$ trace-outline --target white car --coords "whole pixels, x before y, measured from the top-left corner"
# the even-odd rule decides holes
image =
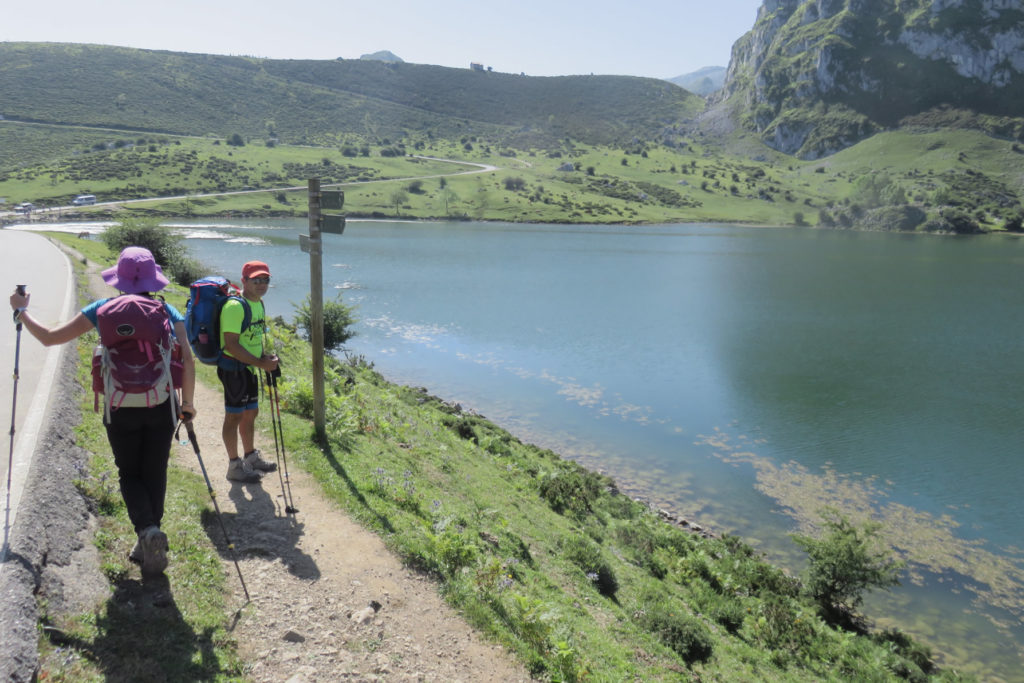
[[[36,208],[32,203],[28,202],[24,202],[15,206],[13,210],[17,213],[28,213]]]

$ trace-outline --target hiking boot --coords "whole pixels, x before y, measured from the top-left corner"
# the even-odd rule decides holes
[[[257,449],[255,449],[244,456],[244,462],[251,466],[253,469],[264,472],[273,472],[277,470],[277,463],[267,461],[261,458],[261,452]]]
[[[130,552],[128,556],[129,561],[138,565],[142,565],[144,558],[144,551],[142,545],[141,538],[139,538]]]
[[[259,483],[263,477],[262,473],[254,469],[252,465],[240,458],[233,460],[229,460],[229,464],[226,477],[229,481],[233,481],[245,483]]]
[[[168,548],[167,535],[156,526],[149,526],[139,534],[139,541],[143,554],[141,569],[143,576],[155,576],[161,574],[166,568],[168,564],[167,554]]]

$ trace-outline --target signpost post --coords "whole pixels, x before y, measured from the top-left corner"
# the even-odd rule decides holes
[[[323,281],[322,260],[322,232],[342,234],[345,226],[344,215],[322,215],[322,210],[341,210],[344,203],[344,193],[340,191],[321,191],[319,178],[308,179],[308,201],[309,235],[300,235],[300,249],[310,254],[310,335],[312,347],[312,364],[314,423],[316,435],[322,441],[326,440],[324,373]]]

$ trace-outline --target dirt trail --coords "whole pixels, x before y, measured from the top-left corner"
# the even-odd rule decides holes
[[[526,670],[503,648],[486,641],[440,598],[435,582],[403,567],[376,534],[361,527],[320,494],[318,485],[289,459],[290,489],[298,514],[286,515],[278,473],[267,474],[263,484],[242,484],[226,481],[227,456],[220,439],[224,400],[220,390],[199,384],[195,394],[197,441],[252,601],[248,605],[220,528],[215,522],[209,532],[218,547],[231,596],[227,600],[230,610],[244,606],[232,631],[253,681],[307,683],[345,680],[366,681],[425,681],[506,682],[532,680]],[[202,475],[199,463],[190,444],[172,447],[172,463]],[[112,295],[99,277],[98,268],[90,264],[90,291],[95,298]],[[268,460],[275,459],[273,437],[257,433],[257,446]],[[270,407],[262,405],[257,427],[270,426]],[[371,602],[379,603],[379,610],[367,609]],[[168,560],[176,560],[172,545]]]

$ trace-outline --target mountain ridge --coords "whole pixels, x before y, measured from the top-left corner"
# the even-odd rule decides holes
[[[659,79],[622,76],[533,77],[376,60],[275,60],[57,43],[0,43],[0,115],[19,119],[204,135],[260,137],[304,144],[336,144],[351,135],[400,140],[413,132],[448,138],[483,135],[524,145],[556,143],[565,137],[596,144],[655,138],[661,131],[691,120],[705,106],[702,99]]]

